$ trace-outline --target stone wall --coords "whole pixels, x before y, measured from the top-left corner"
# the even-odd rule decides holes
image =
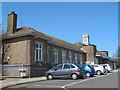
[[[81,48],[86,51],[87,56],[86,57],[87,62],[89,63],[93,63],[96,58],[96,46],[94,45],[86,45]]]
[[[5,40],[1,43],[3,43],[3,64],[30,64],[30,59],[29,56],[30,58],[29,52],[30,52],[29,48],[30,50],[29,45],[29,40],[27,40],[27,37],[20,37],[22,38],[17,38],[13,39]]]

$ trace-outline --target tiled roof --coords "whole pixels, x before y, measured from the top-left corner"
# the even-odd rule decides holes
[[[84,52],[77,47],[76,45],[65,41],[52,36],[45,34],[41,32],[39,32],[36,30],[32,28],[28,27],[28,28],[24,26],[22,27],[16,30],[19,30],[15,33],[11,35],[4,35],[2,36],[3,40],[6,39],[14,38],[28,35],[32,35],[38,37],[48,40],[52,43],[58,45],[62,46],[63,47],[71,49],[77,51],[85,53],[86,52]]]

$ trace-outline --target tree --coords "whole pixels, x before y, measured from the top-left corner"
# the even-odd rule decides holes
[[[118,64],[117,65],[119,69],[120,67],[120,46],[118,49]]]
[[[113,57],[113,59],[117,61],[117,68],[120,68],[120,47],[118,47],[118,48],[115,53],[114,53],[112,57]]]
[[[0,36],[1,36],[6,33],[5,29],[4,29],[2,24],[0,24]]]

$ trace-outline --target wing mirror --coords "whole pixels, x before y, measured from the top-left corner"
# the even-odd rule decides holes
[[[56,71],[57,69],[58,68],[53,69]]]

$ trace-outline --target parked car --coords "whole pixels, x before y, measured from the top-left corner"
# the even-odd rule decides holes
[[[88,64],[77,64],[75,65],[79,66],[83,68],[85,72],[85,76],[87,77],[94,76],[95,72],[95,71],[94,67]]]
[[[85,72],[84,72],[83,68],[77,66],[77,65],[70,63],[66,63],[64,64],[58,64],[58,65],[53,67],[53,68],[46,72],[46,76],[48,80],[52,80],[54,78],[65,78],[65,77],[69,78],[69,77],[73,79],[77,79],[79,77],[84,77],[85,76]]]
[[[108,73],[112,71],[112,70],[109,64],[99,64],[103,66],[104,66]]]
[[[93,66],[95,70],[95,74],[99,75],[103,74],[107,74],[107,71],[104,66],[96,64],[93,64],[95,65],[91,65]]]

